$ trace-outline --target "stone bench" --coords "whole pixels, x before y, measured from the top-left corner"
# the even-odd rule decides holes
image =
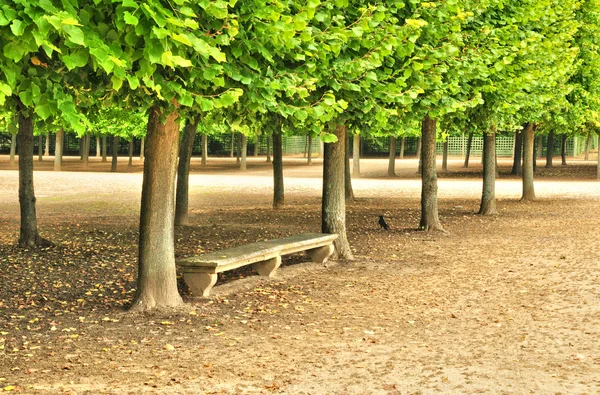
[[[183,279],[195,296],[207,296],[217,280],[218,273],[238,268],[250,264],[262,276],[273,277],[281,262],[281,256],[298,252],[306,251],[314,263],[324,263],[334,252],[333,241],[339,236],[332,234],[302,234],[279,239],[265,241],[239,246],[202,255],[179,259],[175,262],[183,269]]]

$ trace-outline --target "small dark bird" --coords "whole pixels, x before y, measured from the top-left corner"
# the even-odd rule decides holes
[[[384,218],[384,216],[380,215],[379,217],[378,224],[385,230],[389,230],[390,228],[388,224],[386,222]]]

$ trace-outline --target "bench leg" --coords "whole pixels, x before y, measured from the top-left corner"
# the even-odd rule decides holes
[[[217,274],[213,273],[184,273],[183,275],[185,283],[186,283],[192,292],[193,296],[208,296],[212,288],[215,284],[217,280]]]
[[[307,253],[311,258],[313,262],[322,264],[325,263],[334,252],[335,248],[333,244],[313,249],[307,250]]]
[[[281,264],[281,256],[276,257],[272,258],[265,261],[259,262],[252,264],[252,266],[261,276],[274,277],[275,273],[277,269]]]

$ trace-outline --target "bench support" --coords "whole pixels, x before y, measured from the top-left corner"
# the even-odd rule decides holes
[[[252,264],[253,269],[257,271],[259,275],[264,276],[270,277],[274,277],[275,273],[277,269],[281,264],[281,256],[276,256],[276,257],[260,262]]]
[[[313,262],[321,264],[325,263],[334,252],[335,248],[333,244],[329,244],[329,245],[308,250],[307,249],[307,253],[310,257]]]
[[[218,277],[216,273],[200,273],[188,272],[183,275],[185,283],[187,284],[191,291],[193,295],[201,295],[205,297],[208,296],[210,291],[216,282]]]

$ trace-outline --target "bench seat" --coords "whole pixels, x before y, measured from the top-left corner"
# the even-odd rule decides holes
[[[339,236],[332,234],[311,233],[291,236],[280,239],[269,240],[230,248],[202,255],[179,259],[175,262],[183,269],[184,280],[194,295],[208,296],[211,289],[217,281],[218,273],[248,265],[252,265],[259,275],[273,277],[281,262],[281,256],[303,251],[307,252],[313,262],[324,263],[334,252],[333,241]]]

